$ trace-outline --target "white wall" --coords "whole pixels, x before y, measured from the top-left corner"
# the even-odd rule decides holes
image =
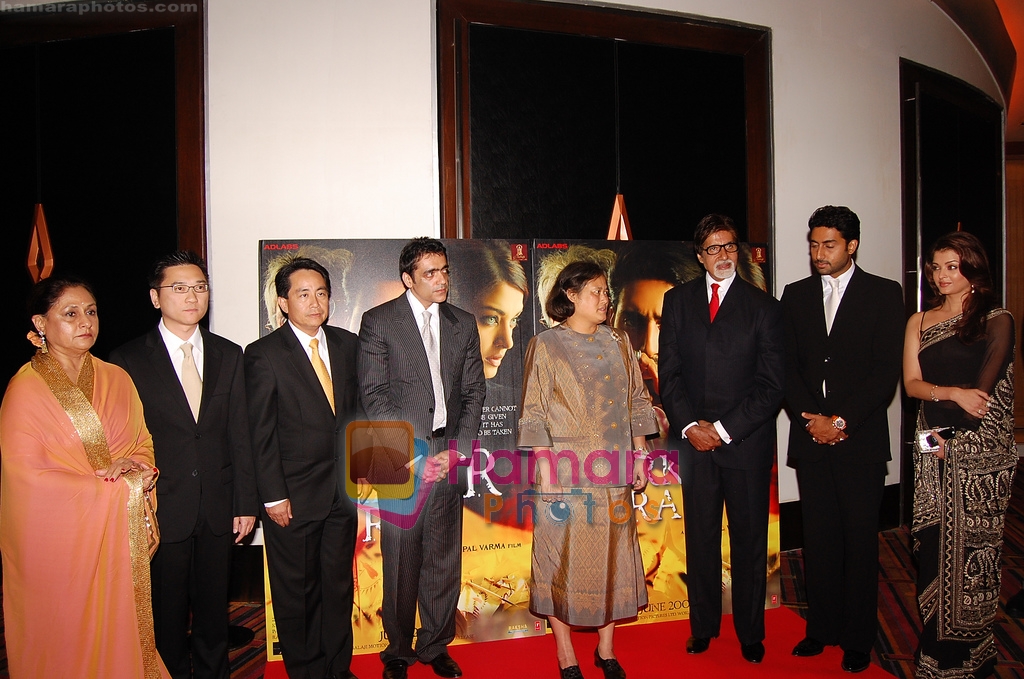
[[[209,265],[215,284],[212,329],[244,345],[258,336],[258,240],[276,238],[407,237],[439,233],[434,2],[428,0],[296,0],[210,0],[207,19]],[[806,218],[820,204],[844,204],[855,210],[862,220],[861,267],[898,281],[902,279],[899,86],[898,59],[902,56],[961,78],[1002,102],[997,86],[982,59],[960,30],[928,0],[626,0],[618,4],[765,26],[772,29],[772,97],[774,136],[776,290],[809,273],[805,242]],[[797,499],[795,476],[780,463],[780,500]],[[898,460],[899,403],[890,408],[894,458]],[[782,415],[779,439],[783,463],[788,424]],[[898,465],[890,463],[890,482],[898,481]]]

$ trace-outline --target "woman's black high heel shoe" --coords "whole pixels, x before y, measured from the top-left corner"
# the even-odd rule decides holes
[[[564,668],[560,668],[561,679],[584,679],[581,671],[579,665],[574,665]]]
[[[604,672],[605,679],[626,679],[626,673],[622,667],[616,659],[605,659],[601,658],[597,649],[594,652],[595,665]]]

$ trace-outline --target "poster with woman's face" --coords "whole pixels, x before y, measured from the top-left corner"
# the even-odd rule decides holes
[[[529,241],[481,240],[447,241],[451,271],[449,302],[473,314],[480,339],[482,361],[487,393],[479,434],[482,448],[491,452],[501,450],[514,451],[516,447],[516,430],[525,348],[534,331],[527,310],[532,308],[530,291],[531,249]]]

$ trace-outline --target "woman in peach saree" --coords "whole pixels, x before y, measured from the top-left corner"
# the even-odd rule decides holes
[[[128,375],[121,369],[93,358],[89,353],[98,332],[95,297],[86,282],[72,278],[50,278],[34,286],[29,308],[36,331],[29,336],[40,350],[10,381],[0,409],[0,548],[3,562],[3,598],[8,665],[11,677],[81,678],[94,677],[158,679],[169,676],[155,649],[149,583],[149,551],[151,534],[146,525],[145,494],[151,492],[156,478],[151,437],[144,423],[142,405]]]

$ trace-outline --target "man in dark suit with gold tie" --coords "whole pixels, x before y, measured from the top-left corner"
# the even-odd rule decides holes
[[[764,655],[764,612],[766,589],[769,501],[776,432],[775,422],[783,396],[784,355],[781,308],[774,298],[737,276],[739,244],[735,225],[727,216],[712,214],[700,220],[693,239],[697,257],[707,274],[665,293],[661,322],[660,371],[662,402],[680,451],[679,468],[683,488],[688,594],[692,636],[687,642],[687,653],[703,653],[720,631],[722,608],[722,536],[723,505],[728,516],[731,559],[733,621],[745,660],[760,664]]]
[[[208,310],[210,290],[205,262],[193,252],[178,251],[156,261],[149,280],[151,301],[161,314],[160,324],[148,333],[114,350],[109,359],[129,372],[144,404],[146,423],[153,436],[156,462],[161,471],[157,515],[162,534],[161,544],[150,565],[156,646],[174,679],[228,679],[228,593],[232,544],[241,541],[253,528],[258,507],[247,418],[241,347],[198,326]]]
[[[271,334],[250,344],[245,351],[245,377],[257,483],[263,507],[263,522],[272,597],[282,656],[290,679],[351,678],[353,587],[353,557],[358,520],[356,508],[346,493],[343,476],[345,430],[349,422],[359,419],[356,367],[357,337],[348,331],[328,325],[331,292],[330,275],[324,267],[312,259],[298,257],[284,264],[274,277],[280,308],[288,321]]]
[[[825,645],[838,645],[844,650],[842,669],[852,673],[867,669],[877,629],[879,515],[890,448],[887,411],[900,377],[905,316],[901,288],[897,282],[869,274],[853,262],[860,240],[860,219],[848,207],[824,206],[810,216],[808,239],[814,274],[786,286],[782,299],[786,341],[786,406],[791,421],[787,463],[796,469],[803,520],[805,579],[808,603],[806,637],[792,650],[795,656],[819,655]]]
[[[370,421],[401,421],[410,424],[415,438],[425,441],[430,455],[415,473],[425,475],[429,490],[424,503],[413,503],[417,516],[407,525],[382,520],[381,534],[384,586],[382,617],[389,644],[381,654],[384,679],[406,679],[408,666],[417,661],[429,664],[438,676],[450,678],[462,676],[462,670],[446,651],[455,634],[455,615],[461,580],[462,490],[449,474],[460,452],[467,457],[479,428],[485,389],[479,339],[474,316],[447,303],[449,272],[445,247],[436,239],[417,238],[407,244],[400,255],[399,268],[406,293],[364,313],[360,329],[359,380],[363,407]],[[371,482],[396,470],[370,471]],[[417,607],[421,624],[412,647]],[[380,459],[373,464],[385,467],[389,460]]]

